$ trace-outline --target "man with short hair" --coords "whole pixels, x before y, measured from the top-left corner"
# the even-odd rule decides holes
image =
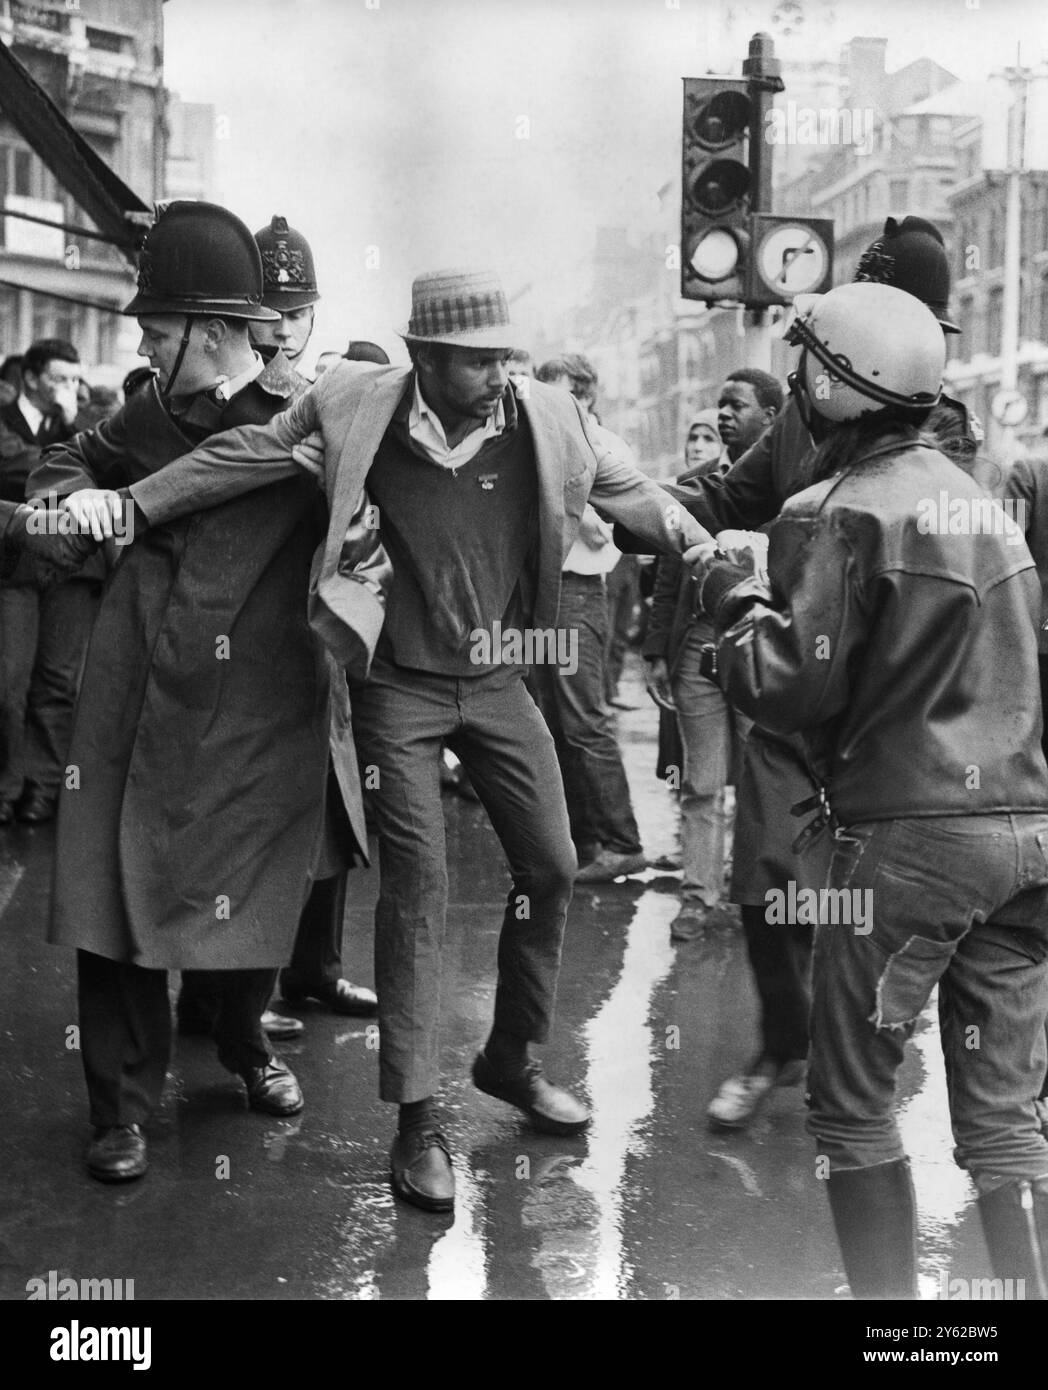
[[[172,1043],[166,971],[201,971],[219,1000],[212,1031],[222,1065],[244,1081],[249,1107],[275,1116],[297,1113],[304,1104],[295,1076],[271,1051],[259,1023],[279,967],[285,964],[322,849],[337,838],[342,857],[367,854],[345,679],[310,633],[301,596],[326,519],[312,480],[288,478],[276,487],[138,537],[112,573],[89,646],[70,756],[80,773],[77,787],[64,789],[58,817],[50,939],[77,948],[81,1051],[95,1132],[86,1156],[90,1175],[111,1182],[140,1178],[147,1166],[145,1127],[159,1102]],[[209,436],[245,421],[265,422],[302,389],[279,351],[267,363],[251,347],[247,324],[276,316],[261,305],[262,269],[257,246],[241,220],[214,204],[175,201],[165,207],[146,239],[132,313],[143,331],[140,350],[156,373],[110,421],[47,455],[29,483],[37,496],[60,495],[66,508],[101,540],[103,529],[76,498],[143,479]],[[378,551],[373,532],[357,548],[358,559]],[[381,586],[368,588],[370,602],[381,608]]]
[[[0,586],[0,714],[7,751],[6,765],[0,769],[0,825],[16,819],[34,825],[52,819],[65,767],[80,668],[104,573],[100,559],[91,559],[83,572],[39,588]],[[0,496],[17,504],[26,500],[26,480],[45,448],[72,437],[77,416],[81,366],[77,350],[65,340],[52,338],[35,341],[21,359],[22,388],[16,399],[0,409]]]
[[[574,1136],[590,1124],[585,1105],[546,1079],[530,1048],[548,1037],[576,861],[552,737],[524,686],[525,665],[538,638],[556,634],[561,568],[589,498],[645,536],[659,550],[682,552],[707,537],[656,484],[590,439],[585,414],[569,393],[535,382],[519,400],[508,386],[508,357],[517,337],[499,281],[487,272],[454,270],[419,276],[413,284],[411,318],[404,332],[413,367],[366,371],[341,363],[269,426],[237,430],[131,488],[131,496],[150,525],[206,507],[272,480],[301,476],[290,456],[317,430],[323,439],[322,479],[332,514],[324,554],[310,591],[311,622],[341,661],[357,658],[372,629],[364,592],[344,566],[345,533],[366,481],[394,573],[369,679],[353,683],[354,725],[362,762],[372,771],[372,802],[380,840],[381,883],[376,915],[376,975],[379,999],[381,1097],[399,1105],[399,1127],[390,1157],[395,1194],[429,1211],[448,1211],[455,1200],[450,1151],[438,1117],[440,999],[448,883],[439,771],[444,742],[463,762],[505,850],[512,878],[499,939],[494,1027],[472,1070],[477,1088],[518,1108],[543,1132]],[[91,505],[113,505],[97,493]]]

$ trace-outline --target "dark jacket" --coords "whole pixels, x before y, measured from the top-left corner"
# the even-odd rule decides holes
[[[1042,594],[1041,620],[1039,626],[1039,652],[1048,657],[1048,459],[1018,459],[1005,475],[1001,491],[1006,504],[1023,532],[1037,568]]]
[[[73,429],[67,426],[61,418],[45,417],[40,436],[34,434],[20,409],[17,398],[0,408],[0,498],[17,503],[26,501],[26,484],[29,474],[36,465],[43,449],[54,443],[61,443],[73,436]]]
[[[920,528],[923,507],[941,494],[985,504],[984,489],[939,452],[910,443],[859,463],[789,499],[771,530],[768,588],[727,565],[713,565],[702,586],[702,602],[723,632],[718,651],[722,682],[731,701],[764,726],[786,734],[802,730],[812,765],[828,793],[830,808],[843,823],[911,816],[1043,811],[1048,807],[1048,773],[1040,748],[1041,714],[1036,694],[1040,591],[1030,554],[1020,536],[1001,534],[940,535]]]
[[[648,659],[661,658],[666,660],[672,678],[689,636],[694,628],[700,640],[713,641],[714,631],[711,621],[695,608],[699,590],[691,571],[678,556],[660,556],[656,563],[656,572],[649,623],[642,646],[642,654]],[[678,488],[701,477],[724,474],[728,469],[716,462],[690,474],[678,476]]]
[[[68,762],[77,769],[79,788],[62,790],[58,816],[51,940],[150,968],[266,968],[286,963],[321,848],[330,733],[329,698],[342,710],[341,734],[331,753],[360,847],[366,846],[345,684],[308,628],[304,599],[315,549],[325,535],[326,511],[314,483],[300,476],[140,536],[128,547],[110,579],[90,642]],[[175,423],[152,384],[135,393],[113,418],[46,457],[30,483],[36,493],[68,493],[86,486],[120,487],[146,477],[192,447],[182,428],[224,428],[267,420],[287,407],[300,387],[281,353],[259,377],[220,409],[202,397],[188,424]]]

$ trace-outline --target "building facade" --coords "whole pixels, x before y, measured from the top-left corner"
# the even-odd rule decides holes
[[[164,187],[165,95],[162,83],[163,39],[162,0],[43,0],[39,3],[0,0],[0,37],[104,161],[147,205],[162,196]],[[133,324],[111,311],[124,307],[134,290],[134,272],[125,259],[108,244],[8,216],[0,217],[0,283],[0,322],[0,350],[5,355],[20,352],[39,336],[59,336],[73,341],[88,367],[127,368],[133,360],[138,337]],[[0,93],[0,207],[91,229],[93,225],[4,115]]]

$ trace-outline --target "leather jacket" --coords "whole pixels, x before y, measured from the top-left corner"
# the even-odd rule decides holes
[[[711,566],[703,581],[701,600],[717,623],[720,679],[731,702],[772,731],[802,732],[812,767],[825,789],[830,811],[842,823],[907,817],[1042,811],[1048,810],[1048,773],[1042,753],[1037,654],[1040,590],[1032,558],[1018,528],[1004,517],[968,534],[940,534],[928,505],[987,503],[985,490],[940,452],[898,439],[873,447],[864,458],[788,499],[770,532],[768,587],[723,561]]]

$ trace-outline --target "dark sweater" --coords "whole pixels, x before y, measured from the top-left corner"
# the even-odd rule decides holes
[[[504,434],[487,441],[473,459],[454,470],[435,465],[409,438],[405,410],[400,410],[384,436],[368,476],[368,492],[379,509],[381,533],[395,573],[377,654],[399,666],[459,677],[474,677],[492,669],[494,664],[473,659],[484,651],[470,635],[480,631],[491,634],[496,621],[506,630],[523,626],[527,604],[524,595],[535,587],[526,574],[537,540],[537,480],[533,441],[523,416],[510,414]],[[497,664],[502,644],[495,643],[490,654]]]

